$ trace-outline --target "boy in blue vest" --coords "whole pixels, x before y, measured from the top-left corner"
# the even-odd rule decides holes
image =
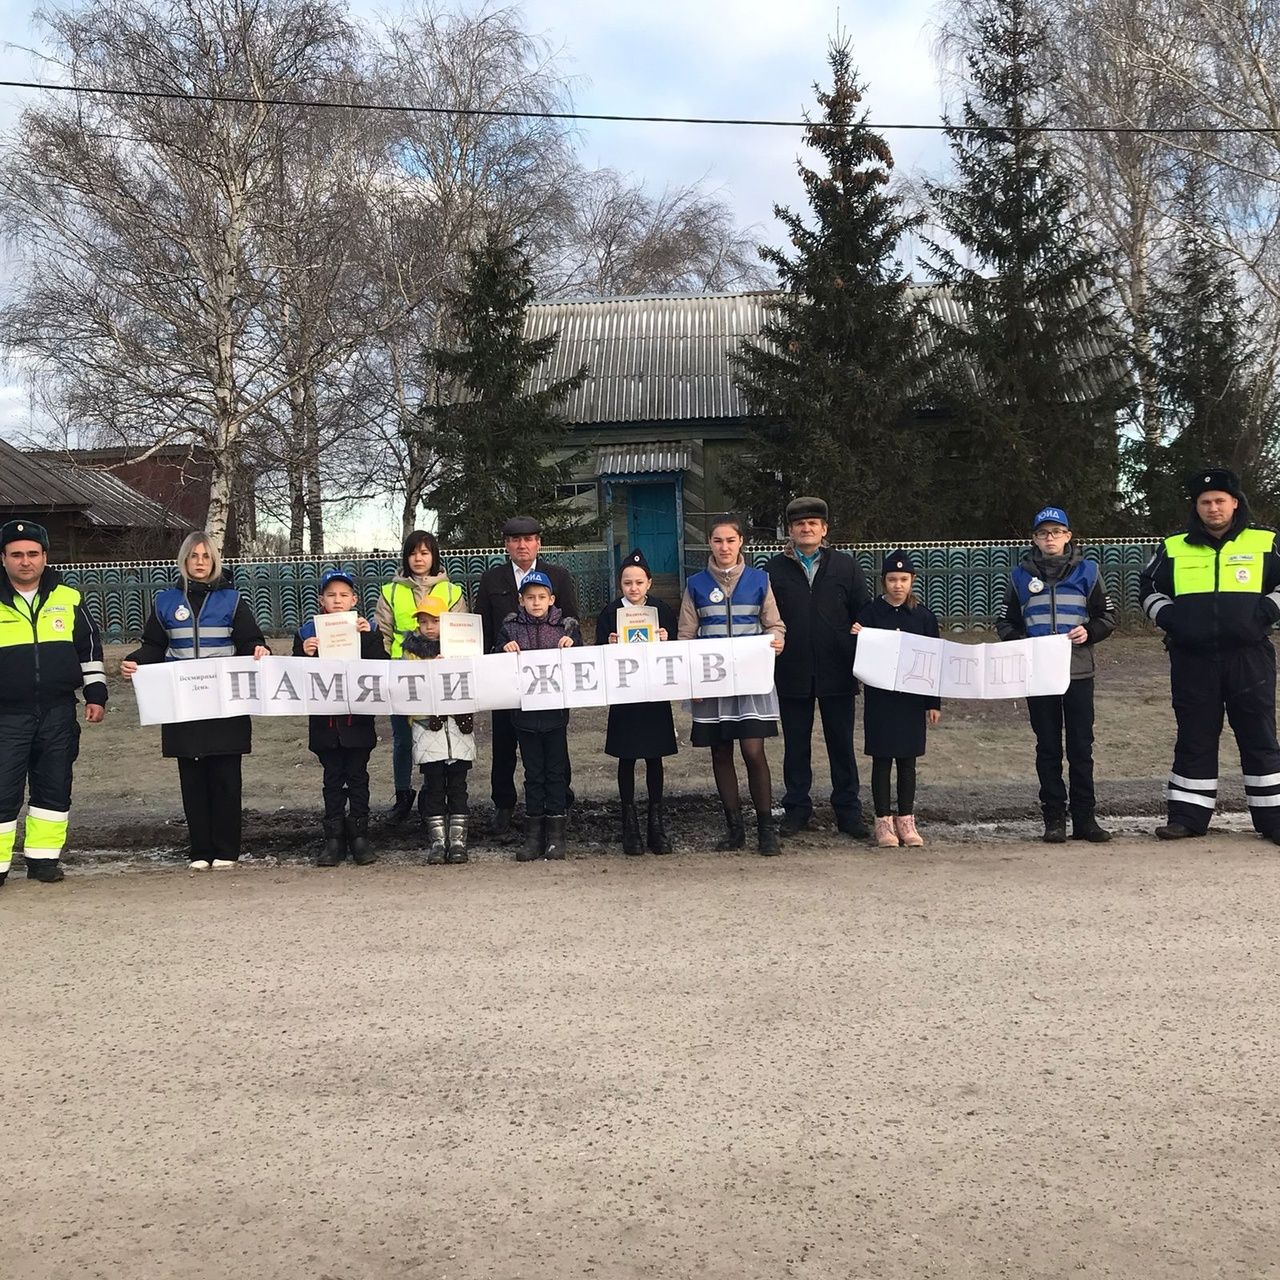
[[[1061,507],[1047,506],[1034,516],[1031,550],[1013,571],[995,627],[1001,641],[1065,633],[1072,643],[1071,680],[1066,694],[1027,698],[1029,718],[1037,739],[1036,762],[1044,824],[1044,842],[1065,843],[1067,807],[1071,809],[1073,838],[1105,843],[1112,837],[1096,821],[1092,755],[1094,712],[1094,646],[1111,635],[1117,625],[1117,613],[1095,561],[1086,560],[1074,544],[1067,514]],[[1069,776],[1069,794],[1062,775],[1064,730]]]

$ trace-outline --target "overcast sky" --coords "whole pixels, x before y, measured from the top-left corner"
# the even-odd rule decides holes
[[[941,103],[930,49],[935,0],[876,0],[613,0],[589,5],[580,0],[523,0],[528,28],[561,50],[562,69],[580,79],[575,96],[578,108],[586,112],[792,119],[814,104],[813,83],[827,83],[826,48],[839,23],[850,33],[872,120],[881,123],[935,121]],[[642,177],[651,188],[703,179],[726,195],[743,226],[755,226],[765,241],[778,239],[771,206],[776,202],[804,208],[794,162],[803,149],[799,130],[698,126],[597,123],[583,126],[583,156],[588,164],[612,167]],[[41,79],[31,57],[19,47],[36,42],[29,2],[0,0],[0,29],[9,43],[0,50],[0,80]],[[936,172],[945,164],[945,145],[938,134],[889,133],[899,170]],[[27,411],[21,389],[0,382],[0,434],[18,436],[26,425]],[[30,93],[0,88],[0,129],[11,125]],[[355,13],[395,12],[395,6],[356,3]]]

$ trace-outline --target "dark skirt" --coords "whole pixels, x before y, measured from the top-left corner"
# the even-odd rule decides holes
[[[693,721],[691,731],[691,744],[696,747],[708,747],[736,741],[742,739],[765,738],[776,736],[778,731],[778,721],[748,718],[737,720],[709,721]]]
[[[917,694],[889,691],[865,685],[863,710],[864,726],[864,752],[872,758],[906,758],[924,756],[926,749],[926,713],[931,701]]]
[[[673,755],[678,752],[671,705],[668,701],[613,705],[609,710],[605,748],[606,754],[617,759],[648,759]]]

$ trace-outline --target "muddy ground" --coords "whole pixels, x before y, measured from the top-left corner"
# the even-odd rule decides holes
[[[350,1280],[878,1278],[1248,1278],[1280,1275],[1280,1109],[1275,1088],[1280,850],[1238,833],[1168,847],[1149,839],[1051,849],[1037,842],[954,843],[941,831],[928,850],[885,854],[814,838],[777,859],[692,853],[670,859],[585,857],[524,867],[487,858],[462,868],[313,868],[253,861],[225,874],[83,865],[60,887],[17,881],[0,891],[7,974],[0,1010],[0,1070],[7,1085],[0,1149],[6,1199],[0,1273],[7,1280]]]
[[[129,686],[113,677],[111,711],[104,725],[85,727],[76,775],[71,857],[137,852],[177,857],[185,840],[175,763],[159,758],[159,729],[139,727]],[[1022,702],[949,702],[921,763],[918,813],[923,823],[999,823],[999,834],[1024,835],[1037,812],[1033,741]],[[1116,638],[1098,650],[1096,759],[1100,808],[1106,814],[1147,819],[1161,813],[1161,787],[1171,759],[1173,728],[1164,651],[1152,637]],[[320,769],[307,747],[304,720],[260,718],[254,724],[254,755],[245,762],[245,848],[248,856],[308,857],[318,841]],[[603,754],[605,709],[574,713],[570,742],[577,806],[571,836],[579,851],[613,850],[616,842],[616,762]],[[687,746],[688,714],[677,707],[676,718],[683,749],[667,770],[673,829],[683,849],[705,848],[721,827],[707,753]],[[392,796],[388,724],[380,722],[380,746],[371,761],[376,815],[384,812]],[[472,806],[480,828],[488,812],[487,717],[479,717],[480,758],[471,775]],[[814,752],[818,825],[830,830],[829,787],[819,727]],[[1237,758],[1228,736],[1223,755],[1223,809],[1243,809],[1243,790],[1232,774]],[[375,830],[384,852],[411,856],[421,843],[413,826],[401,833]],[[781,799],[781,738],[770,743],[776,798]],[[869,762],[861,756],[864,802],[869,807]],[[124,647],[107,655],[113,672]],[[862,746],[860,699],[855,744]]]

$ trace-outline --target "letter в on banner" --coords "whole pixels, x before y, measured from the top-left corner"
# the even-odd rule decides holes
[[[175,686],[170,668],[176,663],[140,665],[131,682],[137,703],[140,724],[147,725],[171,722],[175,721]]]
[[[348,662],[344,660],[311,659],[306,665],[307,712],[314,715],[345,715],[349,713],[348,698]]]
[[[647,664],[650,696],[652,700],[668,699],[673,700],[685,700],[692,696],[690,682],[691,652],[698,644],[707,642],[671,641],[627,647],[640,650],[639,657]]]
[[[632,646],[620,645],[609,646],[605,651],[605,688],[608,705],[621,705],[649,701],[648,669],[643,656],[648,650],[666,646],[637,644]]]
[[[312,664],[310,659],[281,656],[266,656],[258,662],[261,695],[256,713],[266,716],[296,716],[308,713],[308,678]],[[341,659],[333,661],[343,664]],[[342,707],[345,713],[345,699]]]
[[[575,647],[559,650],[565,706],[570,708],[602,705],[605,695],[605,648],[599,646]]]
[[[943,658],[946,643],[942,639],[899,633],[901,637],[895,683],[896,690],[933,697],[940,694],[942,680]]]
[[[351,714],[372,715],[391,713],[391,669],[394,664],[389,661],[360,660],[348,662],[348,709]]]
[[[735,658],[732,639],[707,640],[689,644],[690,670],[689,674],[690,696],[695,699],[715,697],[730,697],[735,694],[736,682]]]
[[[560,662],[561,655],[559,649],[521,651],[517,654],[520,692],[520,706],[522,710],[555,710],[565,708],[564,685]]]
[[[1065,634],[1034,638],[1028,642],[1030,655],[1030,672],[1027,682],[1027,696],[1049,696],[1066,694],[1070,685],[1071,642]]]
[[[855,677],[871,687],[894,690],[902,636],[901,632],[865,627],[858,635],[853,670]]]
[[[417,660],[393,661],[390,670],[390,688],[392,713],[397,715],[422,716],[437,714],[434,707],[434,689],[436,682],[431,679],[430,670],[435,661]]]
[[[471,657],[451,657],[432,660],[421,664],[430,672],[431,696],[434,711],[430,714],[443,715],[455,715],[472,714],[477,710],[477,682],[476,659]],[[417,714],[425,714],[421,709]]]
[[[766,634],[732,639],[732,661],[734,673],[735,694],[739,696],[768,694],[774,687],[776,655],[772,647],[773,636]],[[714,643],[709,641],[691,642],[691,652],[696,656],[700,644]]]
[[[518,685],[518,654],[500,653],[473,659],[478,686],[476,700],[476,711],[484,711],[519,708],[520,704]]]

